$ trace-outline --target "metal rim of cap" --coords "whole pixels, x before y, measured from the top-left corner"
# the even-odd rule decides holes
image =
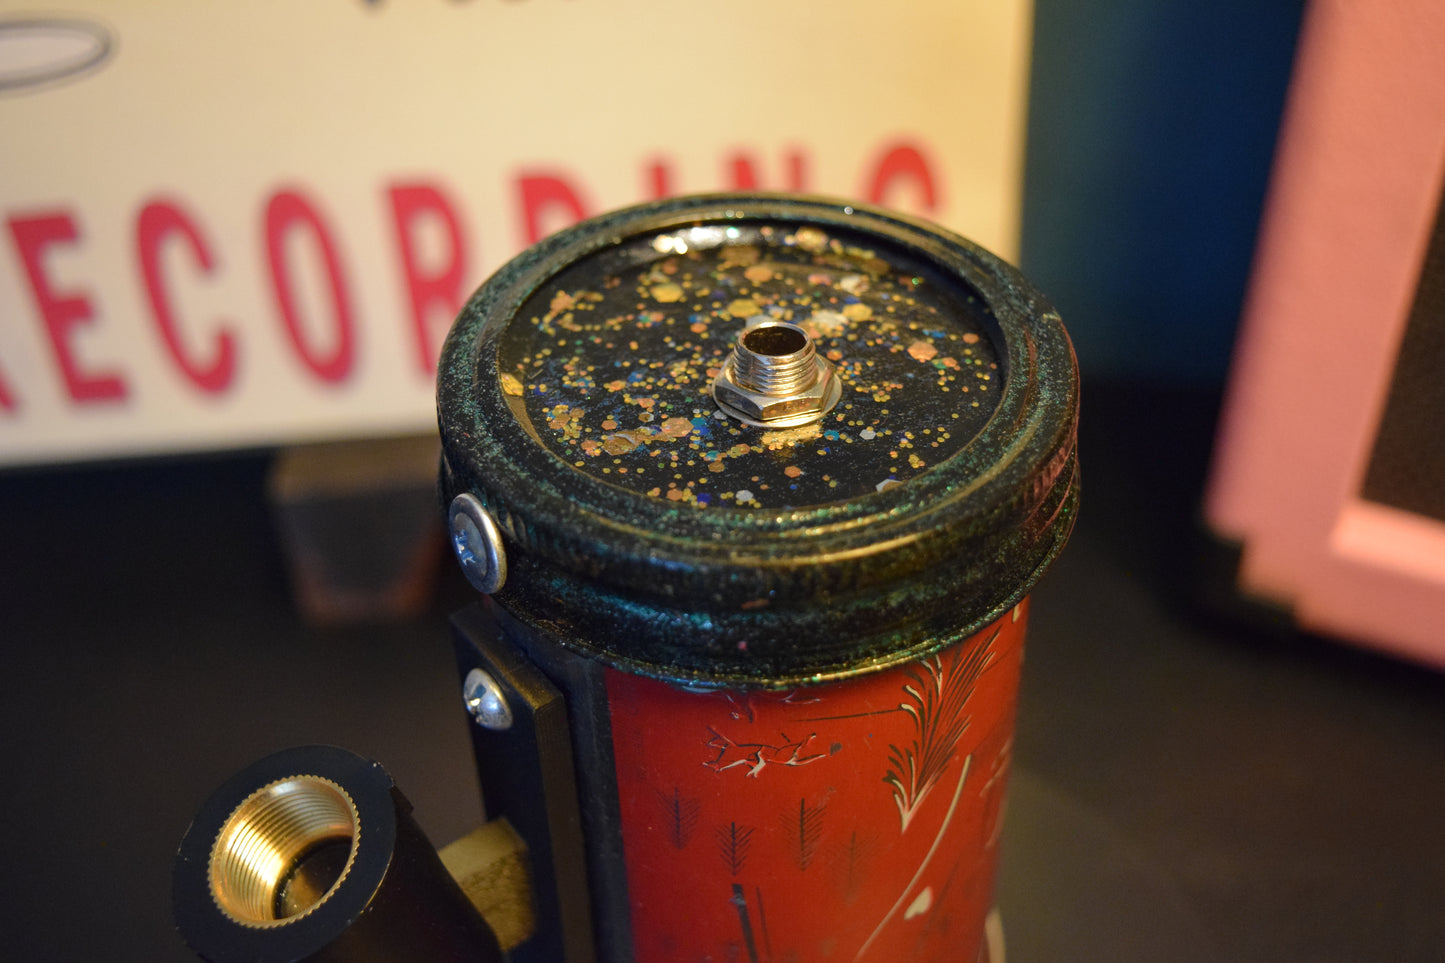
[[[962,237],[917,219],[850,202],[794,195],[712,193],[640,205],[582,222],[539,243],[505,265],[470,298],[446,339],[438,369],[438,417],[443,441],[443,496],[469,491],[488,509],[507,540],[513,574],[495,600],[525,622],[548,625],[561,643],[623,669],[691,684],[782,687],[851,676],[926,654],[975,632],[1023,598],[1066,541],[1077,509],[1077,369],[1071,345],[1055,310],[1013,267]],[[781,223],[858,233],[926,260],[983,298],[998,325],[993,335],[1006,376],[993,418],[958,453],[909,482],[852,500],[785,510],[738,509],[697,511],[609,486],[574,470],[549,452],[519,423],[503,395],[497,363],[499,339],[526,300],[563,267],[631,238],[703,223]]]

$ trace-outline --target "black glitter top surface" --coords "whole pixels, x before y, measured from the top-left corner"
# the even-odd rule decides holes
[[[822,198],[751,193],[671,198],[593,218],[546,239],[505,265],[472,296],[449,333],[438,368],[438,416],[443,452],[440,492],[448,501],[463,493],[478,501],[500,531],[508,575],[491,599],[518,621],[608,665],[697,685],[783,686],[846,677],[934,652],[997,619],[1027,592],[1063,546],[1077,512],[1077,371],[1070,342],[1053,307],[1014,268],[957,235],[889,211]],[[717,408],[711,385],[745,329],[766,320],[800,327],[836,374],[842,398],[816,423],[774,431],[735,419]]]
[[[752,223],[739,226],[696,226],[637,237],[567,267],[527,299],[501,341],[498,371],[517,416],[544,446],[571,467],[620,488],[699,507],[791,508],[862,496],[911,479],[960,450],[995,411],[1002,375],[994,340],[995,320],[973,291],[905,252],[841,231],[826,232],[818,227]],[[744,329],[765,319],[792,322],[805,331],[842,380],[842,400],[821,421],[800,427],[767,431],[730,418],[712,401],[711,384]]]

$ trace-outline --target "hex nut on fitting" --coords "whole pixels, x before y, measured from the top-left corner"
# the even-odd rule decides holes
[[[505,554],[499,530],[488,511],[474,495],[464,492],[454,497],[448,510],[448,527],[453,549],[464,574],[473,587],[483,594],[494,594],[505,582],[507,571]]]
[[[784,322],[766,321],[745,329],[713,383],[713,396],[720,409],[733,418],[758,427],[771,428],[795,427],[817,421],[836,405],[841,396],[841,383],[829,362],[817,354],[811,338],[800,327]]]

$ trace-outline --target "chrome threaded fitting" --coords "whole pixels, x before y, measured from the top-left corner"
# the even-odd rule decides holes
[[[811,338],[802,328],[786,322],[765,321],[745,329],[714,382],[713,393],[719,408],[731,417],[759,427],[778,428],[794,427],[820,420],[837,402],[841,395],[841,385],[830,363],[818,355]]]

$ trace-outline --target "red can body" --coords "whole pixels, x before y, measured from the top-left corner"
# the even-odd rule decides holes
[[[1003,811],[1027,607],[1022,602],[1003,618],[948,650],[885,671],[835,684],[784,691],[691,690],[615,670],[607,673],[633,937],[638,962],[747,960],[972,961],[981,957]]]
[[[535,710],[538,754],[555,757],[566,735],[544,733],[547,712],[565,712],[577,760],[543,762],[525,786],[518,731],[474,735],[488,806],[532,832],[561,933],[591,929],[597,959],[625,961],[984,961],[1029,591],[1063,547],[1077,511],[1077,365],[1057,313],[1014,269],[962,238],[888,212],[811,197],[715,195],[646,204],[576,226],[511,262],[473,296],[450,333],[437,376],[443,495],[451,501],[459,557],[501,626],[493,639],[479,622],[465,631],[460,666],[505,675],[523,658],[545,678],[515,688]]]

